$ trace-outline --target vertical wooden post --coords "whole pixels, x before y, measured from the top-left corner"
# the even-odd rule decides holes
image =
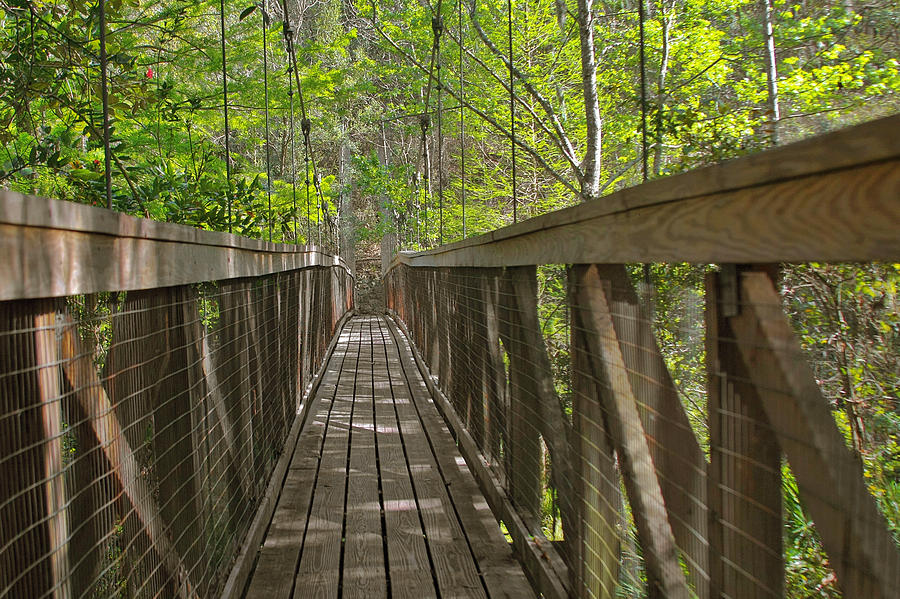
[[[708,569],[706,473],[706,462],[656,340],[648,307],[642,304],[624,265],[595,265],[599,278],[609,283],[610,313],[630,383],[634,391],[644,433],[653,440],[650,449],[673,534],[689,571],[693,589],[699,599],[708,598]]]
[[[565,530],[575,532],[570,539],[567,533],[566,542],[570,559],[570,576],[574,596],[581,598],[614,599],[619,578],[620,536],[617,526],[622,499],[613,443],[606,426],[604,412],[599,400],[599,392],[591,374],[589,351],[582,328],[574,324],[570,333],[570,354],[573,395],[573,422],[574,432],[572,444],[575,456],[577,521],[569,524]],[[578,281],[570,268],[568,287],[568,301],[570,306],[575,306]]]
[[[198,482],[193,460],[192,413],[190,393],[190,378],[187,373],[189,358],[187,350],[188,341],[183,304],[194,301],[192,290],[182,287],[169,289],[169,303],[166,312],[166,353],[170,356],[168,368],[160,374],[159,401],[154,414],[156,433],[153,438],[153,443],[159,477],[160,512],[174,539],[173,545],[182,559],[188,571],[192,573],[199,562],[199,546],[202,532],[199,528],[199,517],[197,504]]]
[[[44,430],[41,415],[39,381],[35,368],[34,317],[48,310],[39,302],[1,302],[0,308],[0,367],[0,411],[4,416],[0,421],[0,495],[4,500],[0,507],[0,530],[3,534],[0,544],[0,594],[12,597],[45,597],[53,587],[53,573],[49,558],[51,538],[44,523],[47,516],[47,498],[44,491],[45,461],[43,452]]]
[[[711,597],[727,596],[736,599],[783,596],[783,573],[781,493],[781,451],[740,354],[730,322],[742,310],[738,294],[736,269],[726,266],[721,273],[710,273],[707,277],[707,326],[708,410],[710,422],[709,514]]]
[[[610,283],[602,278],[597,266],[577,266],[573,274],[577,300],[574,304],[575,321],[584,334],[590,357],[593,375],[597,381],[600,399],[617,452],[624,482],[630,502],[646,564],[650,597],[689,598],[690,591],[679,561],[679,553],[662,493],[659,478],[640,416],[637,398],[612,311]]]
[[[502,474],[501,483],[507,484],[505,469],[501,468],[504,459],[502,447],[507,447],[508,431],[506,416],[509,411],[509,400],[506,371],[501,352],[499,327],[499,285],[500,275],[498,270],[491,269],[480,275],[480,283],[484,312],[484,339],[477,341],[485,346],[482,386],[486,404],[485,441],[483,451],[495,475]]]
[[[529,362],[526,345],[529,341],[526,335],[522,311],[517,298],[517,291],[508,275],[504,275],[500,291],[499,333],[509,359],[510,398],[507,418],[508,436],[507,472],[511,498],[527,526],[539,530],[541,509],[541,448],[539,424],[540,414],[539,400],[540,394],[535,385],[534,364]],[[534,276],[534,267],[523,267],[527,271],[524,276]]]
[[[34,316],[34,341],[44,438],[43,445],[47,518],[50,546],[49,560],[55,587],[53,593],[54,597],[63,598],[71,596],[71,587],[69,576],[68,537],[69,533],[68,516],[63,467],[63,454],[62,397],[60,381],[56,312],[49,311]]]
[[[885,521],[867,487],[858,458],[846,445],[834,422],[829,406],[806,362],[804,354],[782,309],[781,300],[770,277],[764,272],[745,272],[739,277],[741,312],[729,320],[747,375],[758,393],[761,405],[796,477],[801,498],[812,517],[845,596],[885,599],[895,597],[900,586],[900,554]]]

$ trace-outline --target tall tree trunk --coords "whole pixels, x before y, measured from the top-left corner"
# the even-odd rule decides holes
[[[657,84],[657,100],[655,124],[655,144],[653,162],[653,170],[654,176],[659,176],[662,167],[663,149],[663,112],[665,101],[665,88],[670,52],[670,34],[675,16],[675,0],[674,0],[666,12],[664,7],[660,19],[662,41],[660,69]]]
[[[583,91],[587,129],[586,150],[582,163],[581,196],[582,202],[599,197],[599,185],[601,166],[601,123],[597,85],[597,69],[593,35],[594,19],[592,10],[593,0],[578,0],[578,22],[579,26]]]
[[[778,130],[777,125],[780,117],[777,82],[777,68],[773,30],[773,0],[762,0],[764,11],[765,51],[765,62],[767,78],[768,98],[766,131],[771,145],[778,145]]]

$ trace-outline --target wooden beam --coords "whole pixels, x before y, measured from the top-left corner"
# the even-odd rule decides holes
[[[284,448],[273,471],[258,509],[251,523],[247,534],[227,579],[221,595],[222,599],[236,599],[243,596],[261,546],[271,522],[282,490],[300,433],[310,413],[310,409],[325,375],[326,366],[341,336],[345,325],[353,315],[353,311],[347,311],[336,325],[336,331],[330,342],[324,357],[304,396],[296,417],[292,423]],[[294,583],[291,579],[289,586]]]
[[[692,596],[679,562],[679,553],[669,520],[655,467],[638,409],[637,398],[631,383],[610,307],[610,293],[596,266],[576,266],[572,269],[577,298],[574,313],[589,352],[594,378],[601,384],[600,400],[610,432],[617,449],[620,467],[636,524],[646,566],[651,597],[686,598]]]
[[[99,208],[0,191],[0,253],[6,257],[0,264],[0,300],[60,297],[104,291],[147,289],[216,280],[255,276],[313,266],[336,266],[350,272],[349,267],[339,258],[313,247],[270,244],[222,233],[209,232],[183,226],[138,219]]]
[[[152,491],[141,474],[141,466],[128,442],[115,414],[113,407],[93,366],[90,353],[84,351],[74,322],[66,315],[61,323],[60,354],[64,371],[85,414],[89,415],[91,426],[109,463],[110,467],[142,522],[155,549],[168,570],[174,577],[179,596],[196,597],[195,586],[191,581],[188,573],[166,532],[164,522]]]
[[[900,585],[900,554],[884,520],[866,486],[859,461],[847,447],[836,426],[827,401],[822,395],[781,307],[781,299],[768,276],[760,272],[746,272],[740,278],[740,314],[729,319],[746,371],[757,391],[766,414],[796,477],[802,500],[812,516],[845,597],[895,598]]]
[[[653,440],[650,451],[675,539],[690,572],[692,588],[699,599],[709,598],[706,490],[706,461],[689,421],[676,388],[657,343],[649,310],[640,301],[624,265],[595,265],[600,280],[609,281],[609,303],[610,313],[632,389],[638,402],[638,409],[645,434]]]
[[[737,308],[736,297],[730,291],[736,282],[734,266],[709,275],[706,283],[707,355],[707,407],[710,433],[709,500],[710,580],[713,597],[727,596],[736,599],[754,599],[758,597],[782,597],[784,593],[781,450],[761,404],[759,396],[742,361],[726,313]]]
[[[895,230],[900,217],[900,116],[894,116],[691,172],[648,182],[613,194],[427,252],[399,254],[393,263],[415,266],[506,266],[542,264],[665,262],[724,263],[894,260],[900,253],[900,239]]]
[[[551,364],[547,351],[538,314],[538,290],[536,269],[532,266],[506,269],[503,277],[505,288],[501,296],[501,306],[507,305],[508,318],[501,318],[500,335],[508,328],[504,341],[509,353],[511,377],[514,371],[518,370],[518,385],[522,388],[520,397],[511,396],[511,402],[519,402],[525,409],[524,416],[531,421],[526,423],[533,430],[540,433],[551,454],[553,483],[559,495],[562,520],[566,538],[578,543],[573,488],[575,481],[570,444],[571,427],[555,389]]]
[[[37,375],[45,440],[43,445],[46,504],[50,546],[49,560],[54,584],[53,597],[63,598],[71,596],[71,587],[68,548],[69,529],[65,485],[65,474],[63,470],[63,456],[62,395],[60,381],[57,335],[57,315],[55,311],[37,314],[34,319],[34,331],[35,363],[38,369]]]
[[[618,528],[622,503],[619,474],[616,467],[615,448],[607,427],[597,388],[591,373],[589,351],[583,335],[573,325],[570,335],[574,434],[573,445],[578,475],[576,480],[578,521],[570,526],[580,527],[573,542],[567,537],[572,565],[572,594],[580,599],[615,599],[620,575],[621,540]],[[576,287],[570,284],[568,288],[569,305],[574,305]]]
[[[415,346],[402,340],[411,338],[403,323],[395,313],[389,313],[393,317],[388,320],[389,330],[403,352],[407,346],[420,371],[436,406],[447,423],[458,443],[459,449],[470,469],[495,516],[504,523],[513,541],[513,547],[535,589],[548,599],[562,599],[568,596],[565,583],[567,577],[565,565],[554,547],[539,541],[521,518],[487,464],[474,441],[448,399],[435,384],[423,358]]]

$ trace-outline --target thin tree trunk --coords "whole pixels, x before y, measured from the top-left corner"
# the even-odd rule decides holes
[[[777,81],[777,68],[773,29],[773,0],[762,0],[763,4],[765,39],[765,62],[767,77],[768,99],[766,132],[769,138],[770,144],[774,146],[778,144],[778,133],[777,124],[780,118]]]
[[[653,163],[653,174],[658,177],[661,171],[663,154],[663,111],[666,97],[665,88],[670,52],[669,40],[675,12],[675,1],[673,0],[669,10],[660,15],[660,19],[662,39],[662,53],[660,65],[660,70],[657,83],[657,100],[655,124],[655,143]]]
[[[580,38],[583,92],[587,129],[586,150],[582,165],[581,192],[582,202],[598,197],[601,165],[601,124],[596,74],[597,70],[593,36],[594,20],[592,9],[593,0],[578,0],[578,19]]]

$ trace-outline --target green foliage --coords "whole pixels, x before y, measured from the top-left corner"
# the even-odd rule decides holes
[[[520,220],[579,202],[574,164],[582,160],[588,137],[575,1],[517,0],[513,4],[513,65],[524,77],[516,80],[517,182],[512,189],[506,3],[488,0],[465,3],[461,29],[455,3],[442,3],[441,90],[428,76],[433,41],[431,4],[408,0],[354,4],[334,0],[290,6],[300,84],[312,131],[308,158],[300,131],[301,106],[284,41],[284,16],[279,2],[225,1],[231,177],[227,177],[218,2],[111,0],[107,2],[113,209],[207,229],[290,242],[322,240],[333,244],[336,227],[364,246],[373,246],[387,233],[397,233],[405,250],[436,245],[441,221],[445,243],[511,223],[514,195]],[[759,0],[657,0],[646,3],[645,45],[646,97],[641,98],[638,20],[634,3],[615,0],[596,5],[594,36],[602,136],[601,188],[605,194],[642,181],[642,106],[646,107],[648,178],[680,172],[760,150],[770,142],[764,131],[768,101],[763,24]],[[99,57],[98,3],[10,0],[0,14],[0,187],[98,206],[106,205]],[[869,489],[900,539],[900,318],[898,310],[899,265],[812,265],[784,269],[784,302],[849,446],[860,455]],[[780,139],[785,142],[897,111],[900,74],[896,2],[853,3],[774,1]],[[653,329],[694,431],[707,451],[703,298],[704,265],[655,264],[630,268],[634,283],[651,310]],[[827,561],[787,466],[785,470],[785,542],[788,596],[837,596]],[[569,325],[563,265],[539,269],[539,313],[558,394],[567,415],[571,413]],[[96,325],[80,331],[99,366],[104,362],[114,298],[79,298],[71,308]],[[620,592],[647,593],[632,524],[621,526],[628,561]],[[545,468],[544,528],[549,538],[561,537],[549,456]],[[204,303],[204,323],[216,321],[216,305]],[[567,157],[556,128],[571,142],[574,159]],[[424,112],[431,118],[424,142],[419,119]],[[463,80],[465,107],[453,99]],[[438,116],[444,145],[438,163]],[[478,27],[498,51],[482,42]],[[445,111],[436,114],[438,92]],[[263,41],[269,70],[263,72]]]

